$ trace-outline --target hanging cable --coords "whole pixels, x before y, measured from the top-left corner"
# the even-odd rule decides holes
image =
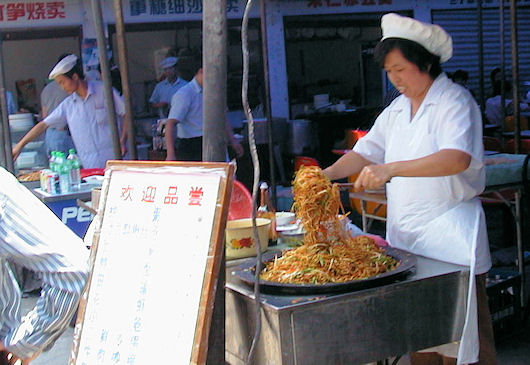
[[[246,364],[252,364],[261,332],[261,308],[260,299],[259,276],[262,267],[261,258],[261,244],[258,233],[256,223],[257,201],[258,184],[260,177],[260,165],[254,135],[254,122],[252,113],[248,101],[249,58],[248,41],[248,25],[249,13],[253,3],[252,0],[248,0],[245,9],[242,21],[241,37],[242,41],[243,69],[242,86],[242,103],[244,112],[248,122],[248,135],[249,145],[254,171],[254,175],[252,192],[253,204],[252,217],[253,235],[256,251],[256,262],[254,286],[255,330],[250,349],[246,360]]]

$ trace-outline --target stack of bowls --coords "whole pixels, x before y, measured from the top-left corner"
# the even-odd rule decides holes
[[[20,133],[25,133],[33,127],[34,123],[33,114],[29,113],[21,113],[17,114],[13,114],[9,115],[10,130],[15,133],[22,132]]]

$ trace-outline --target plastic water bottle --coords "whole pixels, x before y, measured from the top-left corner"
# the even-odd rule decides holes
[[[70,181],[70,168],[68,162],[65,158],[64,152],[58,152],[56,161],[57,165],[57,171],[59,175],[59,181],[60,193],[62,194],[69,193],[71,184]]]
[[[277,244],[278,234],[276,230],[276,212],[269,199],[268,183],[264,182],[260,184],[260,206],[258,207],[257,214],[258,217],[266,218],[271,220],[271,223],[269,231],[269,240],[272,245]]]
[[[67,160],[70,170],[70,181],[72,190],[75,191],[79,190],[81,185],[81,177],[80,170],[81,164],[79,159],[74,149],[70,149],[68,154]]]
[[[49,169],[54,172],[56,172],[56,155],[57,151],[51,151],[49,161]]]

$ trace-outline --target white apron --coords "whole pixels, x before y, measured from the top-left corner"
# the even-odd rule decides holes
[[[478,198],[464,200],[452,191],[458,189],[449,177],[419,178],[395,177],[387,185],[388,208],[387,219],[387,239],[392,246],[420,255],[443,261],[470,267],[470,274],[466,317],[460,344],[457,365],[477,362],[479,349],[476,290],[475,284],[477,248],[479,244],[479,257],[489,256],[489,251],[484,214]],[[411,123],[392,123],[397,128],[387,135],[385,146],[385,162],[400,161],[414,159],[431,154],[439,150],[426,122],[434,115],[420,117],[422,113],[430,114],[435,113],[436,108],[421,106]],[[410,116],[410,110],[405,109],[392,115],[398,119]],[[419,124],[416,118],[421,118]]]

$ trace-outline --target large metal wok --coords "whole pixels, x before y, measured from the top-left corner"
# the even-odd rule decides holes
[[[306,294],[325,293],[353,291],[365,289],[388,284],[404,278],[416,265],[416,255],[395,248],[387,247],[383,247],[384,253],[399,261],[400,265],[394,269],[384,273],[367,278],[339,283],[313,284],[296,284],[272,282],[261,279],[259,281],[261,290],[265,292],[302,295]],[[256,258],[250,258],[233,269],[232,274],[248,284],[254,285],[255,277]],[[280,251],[265,253],[262,257],[262,262],[267,262],[272,260],[277,256],[282,256]]]

